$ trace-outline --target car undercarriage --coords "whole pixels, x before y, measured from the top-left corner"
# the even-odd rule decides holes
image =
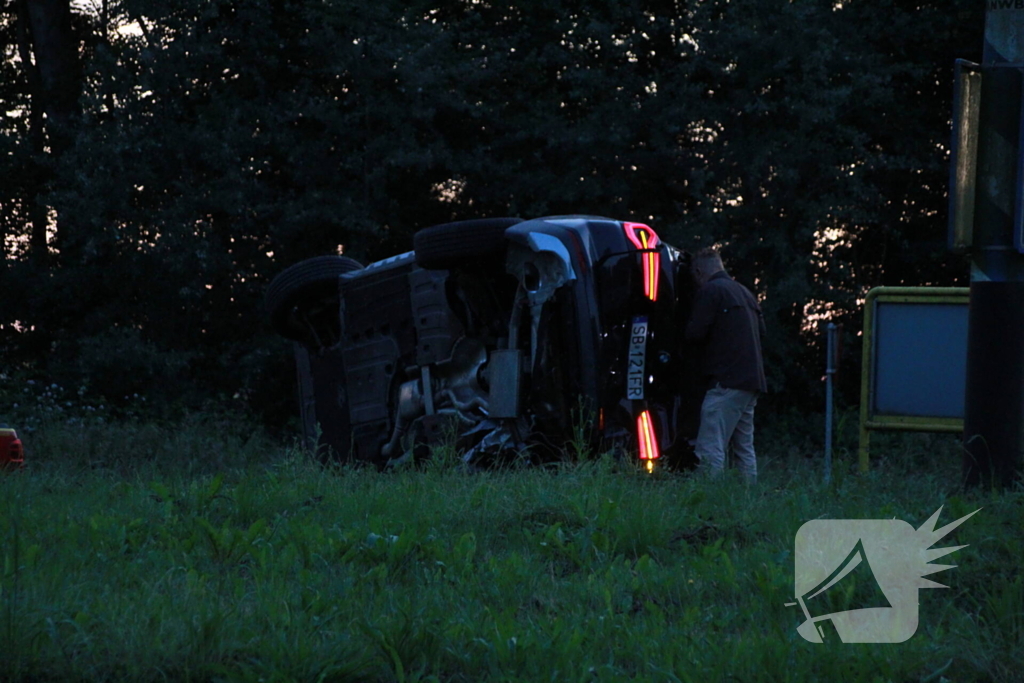
[[[638,460],[651,471],[658,462],[682,467],[693,461],[689,441],[695,436],[700,398],[691,353],[681,342],[694,290],[687,254],[664,243],[647,225],[589,216],[563,216],[526,220],[507,218],[466,221],[425,228],[414,236],[415,250],[364,266],[344,256],[322,256],[297,263],[278,275],[267,290],[267,307],[273,329],[295,342],[303,435],[324,461],[359,462],[382,468],[428,457],[434,445],[452,442],[464,463],[474,467],[513,459],[535,463],[580,456],[581,452],[608,451]]]

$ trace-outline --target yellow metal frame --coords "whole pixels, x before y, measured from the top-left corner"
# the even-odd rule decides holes
[[[878,287],[869,291],[864,304],[864,311],[860,416],[859,464],[861,473],[869,470],[870,433],[874,430],[891,430],[957,433],[963,431],[963,420],[958,418],[884,415],[869,414],[871,393],[874,388],[872,384],[872,372],[874,348],[874,327],[875,307],[877,303],[909,303],[962,304],[969,303],[969,288],[937,287]]]

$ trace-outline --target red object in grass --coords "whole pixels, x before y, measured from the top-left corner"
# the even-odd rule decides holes
[[[0,469],[8,470],[22,468],[24,464],[23,446],[14,429],[0,425]]]

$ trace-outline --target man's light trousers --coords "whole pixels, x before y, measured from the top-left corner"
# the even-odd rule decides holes
[[[738,468],[746,480],[751,483],[756,482],[757,466],[753,441],[754,427],[754,410],[758,397],[757,393],[736,389],[727,389],[718,384],[707,392],[702,405],[700,426],[695,448],[702,469],[708,469],[712,475],[720,474],[725,468],[727,447],[731,445],[738,462]]]

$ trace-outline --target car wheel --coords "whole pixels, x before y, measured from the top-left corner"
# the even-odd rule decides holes
[[[311,258],[292,265],[277,275],[266,290],[265,305],[273,329],[282,336],[313,346],[326,345],[322,334],[317,334],[318,323],[325,323],[332,328],[337,325],[338,309],[338,277],[343,274],[361,269],[362,265],[351,258],[333,255]]]
[[[505,249],[504,233],[507,228],[522,221],[518,218],[490,218],[455,222],[429,227],[418,231],[414,236],[414,245],[416,262],[420,267],[428,269],[447,269],[491,257],[501,256]]]

